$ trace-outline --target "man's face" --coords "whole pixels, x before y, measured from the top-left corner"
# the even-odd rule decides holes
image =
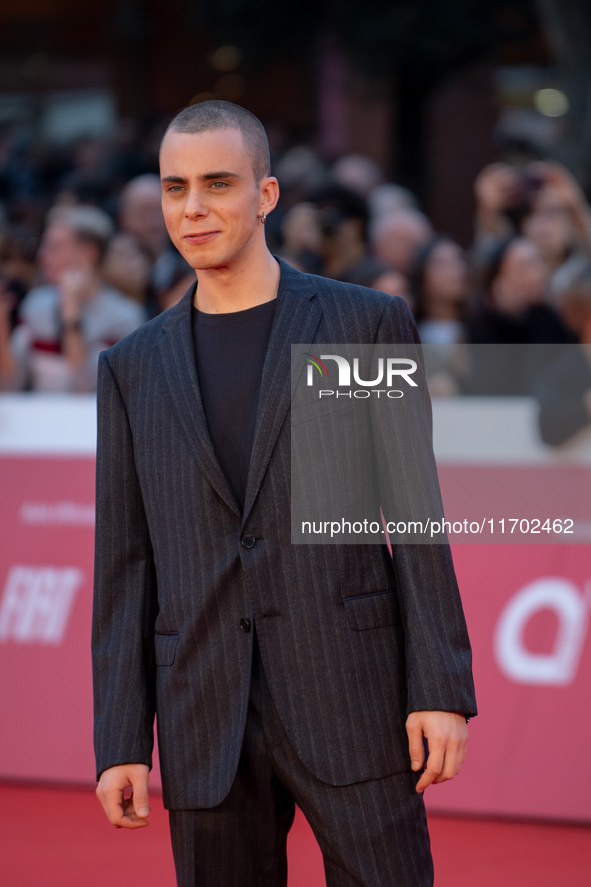
[[[170,237],[176,247],[190,265],[197,270],[216,269],[235,267],[264,245],[263,231],[258,217],[270,208],[265,201],[265,184],[270,180],[255,181],[252,164],[244,145],[241,132],[236,129],[222,129],[209,132],[189,134],[172,131],[168,133],[161,148],[160,165],[162,188],[162,210]]]

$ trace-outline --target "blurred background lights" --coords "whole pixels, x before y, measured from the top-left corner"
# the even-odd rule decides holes
[[[215,84],[214,88],[217,97],[229,101],[234,102],[240,99],[246,88],[246,83],[243,77],[239,74],[227,73],[220,77]]]
[[[211,64],[217,71],[228,72],[234,71],[241,63],[243,58],[243,52],[239,47],[231,45],[224,45],[215,50],[212,54],[211,59]]]
[[[545,116],[556,117],[565,115],[569,109],[569,102],[565,93],[559,89],[553,88],[546,88],[537,90],[534,96],[534,104],[536,109]]]

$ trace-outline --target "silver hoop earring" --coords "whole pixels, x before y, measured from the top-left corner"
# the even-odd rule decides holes
[[[266,222],[267,217],[265,212],[264,211],[260,217],[259,217],[262,224],[264,225]]]

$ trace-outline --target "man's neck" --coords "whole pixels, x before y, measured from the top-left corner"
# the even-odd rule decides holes
[[[272,300],[277,297],[280,275],[280,265],[269,252],[265,251],[261,256],[232,266],[213,269],[197,270],[198,284],[194,298],[194,306],[204,313],[216,314],[241,311]]]

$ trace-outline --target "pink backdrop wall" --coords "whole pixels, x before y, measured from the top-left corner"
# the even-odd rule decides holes
[[[32,401],[14,417],[10,399],[0,399],[0,777],[85,783],[93,781],[90,633],[92,579],[94,475],[92,405],[59,405],[43,418]],[[470,754],[459,780],[429,789],[426,800],[431,809],[583,821],[591,821],[591,769],[588,765],[588,738],[591,733],[591,639],[587,624],[591,597],[591,562],[588,545],[455,545],[454,555],[474,652],[474,666],[480,714],[470,725]],[[458,486],[464,465],[447,463],[443,456],[440,470],[443,488]],[[68,426],[77,422],[79,439],[68,445]],[[560,463],[545,460],[546,477],[563,468]],[[87,424],[80,439],[80,420]],[[520,474],[529,471],[523,462]]]

